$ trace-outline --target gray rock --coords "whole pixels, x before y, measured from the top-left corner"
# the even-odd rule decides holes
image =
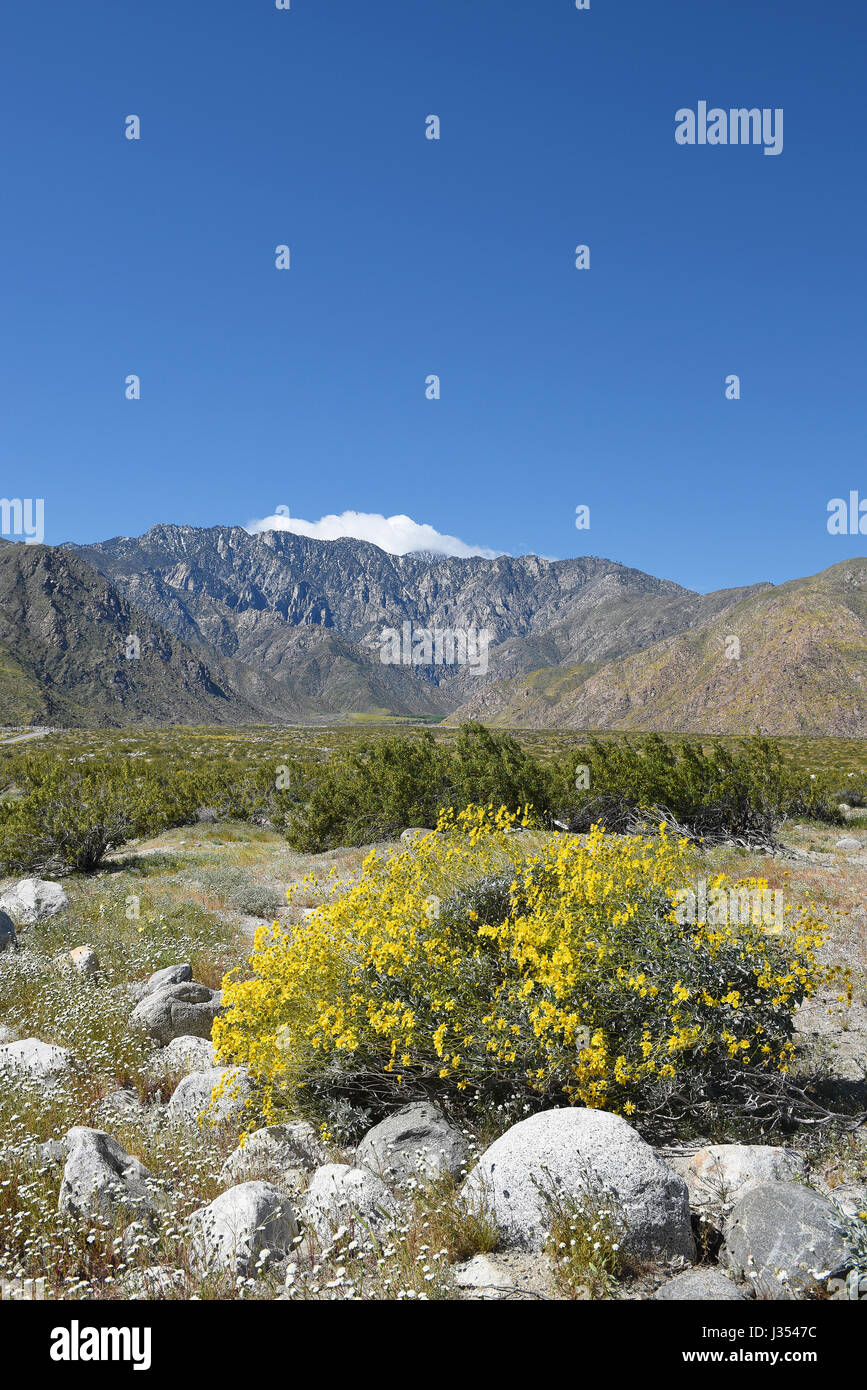
[[[316,1170],[300,1207],[300,1213],[303,1225],[315,1233],[320,1242],[327,1243],[338,1227],[360,1225],[378,1233],[388,1228],[396,1219],[399,1213],[398,1203],[378,1176],[369,1170],[341,1164],[327,1164]]]
[[[218,1197],[208,1206],[193,1213],[191,1220],[191,1256],[199,1271],[222,1270],[239,1277],[248,1277],[271,1260],[284,1258],[289,1252],[298,1233],[297,1219],[286,1193],[266,1182],[248,1182],[232,1188]]]
[[[168,1103],[168,1113],[170,1118],[188,1125],[206,1124],[215,1125],[239,1119],[245,1114],[246,1102],[252,1094],[252,1087],[248,1073],[245,1068],[217,1068],[204,1071],[195,1071],[181,1080]],[[212,1106],[212,1092],[225,1077],[226,1081],[225,1093]]]
[[[212,1070],[217,1065],[213,1043],[207,1038],[185,1035],[176,1038],[151,1056],[146,1065],[147,1075],[155,1078],[180,1074],[184,1076],[197,1072]]]
[[[105,1096],[95,1108],[94,1116],[100,1124],[111,1125],[120,1120],[141,1120],[147,1115],[147,1109],[133,1090],[118,1088]]]
[[[765,1298],[790,1299],[821,1284],[828,1276],[846,1267],[852,1256],[838,1227],[839,1217],[830,1201],[810,1188],[796,1183],[770,1182],[747,1191],[739,1200],[726,1222],[721,1262],[737,1276],[748,1279]]]
[[[17,939],[14,924],[11,918],[6,912],[0,910],[0,952],[11,949],[17,948]]]
[[[46,1168],[65,1164],[68,1154],[68,1145],[65,1138],[61,1140],[49,1140],[37,1146],[38,1161]]]
[[[681,1258],[692,1261],[695,1253],[686,1184],[621,1117],[596,1109],[568,1108],[542,1112],[514,1125],[490,1147],[465,1182],[463,1193],[470,1208],[487,1210],[496,1218],[504,1244],[526,1249],[542,1249],[548,1233],[547,1189],[562,1199],[580,1200],[587,1195],[613,1198],[624,1222],[623,1248],[641,1258]]]
[[[0,1071],[5,1070],[16,1072],[34,1079],[49,1081],[61,1080],[70,1076],[75,1068],[73,1056],[68,1049],[33,1038],[0,1045]]]
[[[860,1184],[840,1183],[833,1187],[823,1186],[824,1193],[841,1212],[850,1218],[857,1218],[860,1212],[867,1211],[867,1188]]]
[[[402,1108],[369,1131],[358,1147],[356,1161],[358,1166],[368,1168],[377,1173],[387,1182],[399,1183],[414,1177],[437,1179],[446,1175],[459,1176],[469,1157],[469,1147],[464,1137],[449,1121],[438,1107],[428,1102],[418,1102]]]
[[[663,1284],[651,1297],[655,1301],[743,1301],[745,1296],[725,1273],[714,1267],[699,1267],[686,1271]]]
[[[835,849],[842,851],[857,852],[861,850],[862,846],[861,842],[853,837],[844,837],[836,842]]]
[[[167,986],[189,983],[194,979],[191,964],[183,963],[158,970],[150,976],[145,985],[142,997],[152,994]]]
[[[807,1177],[806,1161],[791,1149],[772,1146],[725,1144],[708,1146],[677,1166],[689,1189],[691,1207],[706,1217],[714,1211],[725,1212],[748,1190],[771,1181],[791,1181]]]
[[[276,1182],[287,1178],[293,1191],[303,1185],[303,1175],[328,1162],[328,1152],[311,1123],[300,1121],[285,1125],[264,1127],[250,1134],[243,1145],[239,1145],[227,1159],[221,1171],[221,1180],[227,1183],[240,1183],[254,1178],[268,1178]]]
[[[84,1220],[97,1215],[110,1219],[122,1217],[129,1221],[147,1219],[167,1204],[165,1195],[146,1168],[105,1132],[77,1126],[69,1131],[66,1140],[68,1151],[58,1202],[58,1210]]]
[[[215,824],[219,820],[215,808],[202,806],[197,809],[196,815],[198,823],[203,824]]]
[[[65,910],[69,905],[67,894],[59,883],[34,877],[22,879],[0,897],[0,909],[9,915],[19,927],[33,925],[42,920],[52,917]]]
[[[454,1282],[458,1288],[475,1294],[482,1298],[496,1300],[507,1298],[516,1291],[513,1271],[505,1264],[492,1255],[480,1254],[465,1262],[453,1267]]]
[[[186,1035],[210,1038],[213,1022],[222,1010],[222,994],[193,982],[164,986],[146,997],[136,1006],[131,1017],[131,1025],[143,1029],[164,1047],[175,1038]]]

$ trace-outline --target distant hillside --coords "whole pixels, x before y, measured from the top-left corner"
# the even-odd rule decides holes
[[[7,543],[0,548],[0,724],[44,722],[70,726],[94,725],[121,726],[143,722],[245,722],[256,715],[252,707],[183,644],[134,609],[76,554],[46,547]],[[141,659],[127,660],[124,645],[131,634],[141,642]]]
[[[736,602],[697,629],[656,642],[643,651],[603,664],[550,668],[482,690],[454,714],[454,719],[473,717],[500,726],[607,728],[741,734],[760,728],[770,734],[816,734],[867,737],[867,560],[860,558],[841,563],[817,575],[758,592]],[[740,643],[740,660],[726,656],[732,636]]]

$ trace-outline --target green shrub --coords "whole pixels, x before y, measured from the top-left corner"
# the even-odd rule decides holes
[[[431,731],[423,731],[415,738],[397,737],[381,738],[356,751],[334,756],[327,764],[307,768],[306,784],[287,813],[286,824],[290,844],[304,852],[316,852],[344,845],[358,845],[394,837],[406,826],[434,826],[441,807],[461,808],[469,804],[503,805],[514,811],[530,803],[542,814],[549,809],[553,779],[550,771],[524,751],[513,737],[494,734],[477,723],[464,724],[452,749],[437,743]]]
[[[256,823],[281,814],[273,761],[263,759],[253,764],[216,757],[202,765],[178,765],[169,759],[154,762],[102,756],[62,760],[43,752],[7,760],[3,769],[6,787],[15,786],[16,797],[0,801],[0,873],[94,871],[103,861],[106,854],[129,839],[157,834],[172,827],[195,822],[200,805],[209,804],[221,819],[235,818]]]
[[[595,739],[576,751],[561,774],[561,798],[568,811],[571,828],[582,832],[599,823],[618,833],[629,833],[666,815],[696,839],[740,839],[752,844],[771,841],[781,822],[792,816],[819,818],[839,825],[844,818],[829,784],[793,771],[773,742],[756,736],[737,753],[716,742],[708,753],[701,746],[687,742],[677,748],[658,735],[615,742]]]
[[[132,791],[128,779],[93,768],[68,769],[59,763],[40,767],[25,798],[3,808],[0,818],[0,872],[13,873],[34,870],[45,873],[89,872],[98,867],[109,850],[123,843],[134,832],[135,812],[132,806]]]
[[[290,844],[303,852],[315,852],[344,845],[364,844],[391,837],[409,825],[427,826],[435,824],[438,807],[449,797],[450,761],[447,752],[438,746],[428,730],[413,740],[397,737],[380,739],[361,751],[337,754],[317,769],[307,769],[300,788],[289,787],[294,794],[287,809],[284,822]]]
[[[826,772],[814,776],[785,760],[780,743],[756,738],[735,752],[717,742],[709,752],[693,741],[670,742],[660,737],[592,741],[561,761],[533,756],[513,737],[467,722],[450,743],[427,730],[343,744],[327,755],[277,755],[256,741],[245,745],[223,734],[204,738],[187,757],[156,741],[113,753],[107,736],[95,741],[96,752],[59,757],[47,751],[25,751],[0,757],[0,873],[96,868],[108,850],[125,840],[196,822],[200,807],[211,807],[217,818],[272,825],[285,833],[292,847],[311,853],[391,838],[408,825],[432,826],[441,807],[461,809],[469,804],[503,806],[514,812],[530,804],[542,825],[561,821],[580,831],[598,822],[615,831],[633,831],[665,817],[698,837],[768,843],[781,821],[794,815],[842,824],[838,802],[846,792],[851,805],[859,795],[852,782]],[[576,769],[586,766],[590,787],[576,786]]]

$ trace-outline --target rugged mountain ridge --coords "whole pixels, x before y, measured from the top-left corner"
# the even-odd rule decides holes
[[[502,726],[608,728],[738,734],[760,730],[768,734],[867,737],[867,558],[847,560],[818,574],[746,596],[696,630],[667,638],[617,661],[591,667],[564,666],[480,689],[453,717],[457,719],[471,717]]]
[[[498,725],[700,731],[867,735],[867,559],[848,560],[818,575],[774,587],[764,583],[702,595],[611,561],[590,557],[551,562],[534,556],[465,559],[428,555],[393,556],[361,540],[317,541],[283,532],[252,535],[237,527],[156,526],[142,537],[55,548],[0,543],[0,723],[123,724],[141,722],[315,722],[356,713],[437,719],[474,717]],[[490,631],[487,666],[382,664],[382,632],[403,626]],[[126,661],[123,643],[132,632],[142,640],[142,659]]]
[[[704,596],[622,565],[595,557],[550,561],[531,556],[489,559],[391,555],[368,543],[354,540],[318,541],[280,531],[251,535],[241,528],[157,526],[140,538],[119,538],[75,550],[140,610],[185,642],[275,679],[292,707],[321,712],[376,711],[440,718],[468,700],[481,685],[553,664],[609,661],[701,624],[759,586]],[[379,658],[384,629],[417,628],[487,630],[492,636],[486,672],[466,666],[384,666]]]

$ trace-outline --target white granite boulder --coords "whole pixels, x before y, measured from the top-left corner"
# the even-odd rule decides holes
[[[251,1133],[243,1144],[239,1145],[227,1159],[221,1171],[221,1181],[237,1184],[255,1178],[266,1178],[280,1185],[280,1179],[288,1179],[290,1187],[295,1190],[303,1184],[303,1173],[311,1172],[328,1162],[328,1152],[311,1123],[299,1120],[286,1125],[265,1127]]]
[[[119,1143],[104,1132],[76,1126],[66,1135],[67,1155],[57,1209],[85,1221],[94,1215],[113,1220],[122,1215],[127,1221],[147,1219],[167,1204],[164,1192],[140,1161],[126,1152]]]
[[[208,1039],[187,1034],[176,1038],[150,1056],[146,1065],[147,1074],[153,1077],[187,1075],[197,1072],[212,1070],[217,1066],[213,1043]]]
[[[35,1080],[53,1082],[69,1078],[76,1068],[72,1054],[68,1049],[33,1038],[29,1038],[0,1045],[0,1072],[7,1070]]]
[[[735,1301],[744,1300],[746,1296],[724,1272],[715,1267],[700,1266],[686,1271],[660,1286],[652,1296],[652,1301]]]
[[[207,1206],[193,1213],[190,1223],[192,1236],[191,1251],[194,1264],[203,1272],[213,1270],[224,1271],[236,1277],[249,1277],[275,1259],[284,1258],[291,1250],[298,1233],[298,1225],[291,1202],[286,1194],[272,1184],[254,1181],[235,1186],[219,1196]]]
[[[131,1026],[142,1029],[164,1047],[175,1038],[187,1035],[210,1038],[214,1020],[222,1010],[222,994],[194,982],[162,986],[145,997],[135,1008],[131,1017]]]
[[[193,973],[191,965],[187,963],[183,963],[163,968],[153,973],[145,983],[143,990],[143,996],[152,994],[165,987],[193,982]]]
[[[691,1208],[704,1216],[728,1209],[750,1189],[770,1181],[793,1181],[807,1177],[807,1162],[791,1149],[775,1146],[723,1144],[708,1146],[689,1158],[673,1164],[689,1187]]]
[[[0,909],[9,915],[18,928],[30,926],[52,917],[65,910],[69,905],[68,896],[60,884],[53,881],[33,877],[20,880],[0,896]]]
[[[201,1124],[215,1125],[240,1120],[245,1112],[247,1101],[252,1094],[252,1085],[246,1068],[236,1067],[223,1068],[218,1067],[203,1071],[194,1071],[181,1080],[168,1102],[168,1118],[190,1126]],[[212,1094],[216,1087],[224,1081],[223,1092],[218,1100],[212,1101]]]
[[[471,1208],[488,1211],[498,1223],[504,1245],[537,1250],[543,1248],[549,1228],[549,1194],[561,1199],[611,1198],[625,1225],[623,1247],[640,1258],[694,1260],[695,1250],[686,1184],[622,1117],[596,1109],[566,1108],[541,1112],[513,1126],[487,1150],[463,1186],[464,1197]]]
[[[376,1233],[386,1230],[398,1218],[399,1208],[397,1201],[379,1177],[368,1169],[354,1168],[344,1164],[326,1164],[315,1172],[299,1209],[304,1228],[313,1231],[321,1243],[327,1243],[338,1227],[359,1225]]]

